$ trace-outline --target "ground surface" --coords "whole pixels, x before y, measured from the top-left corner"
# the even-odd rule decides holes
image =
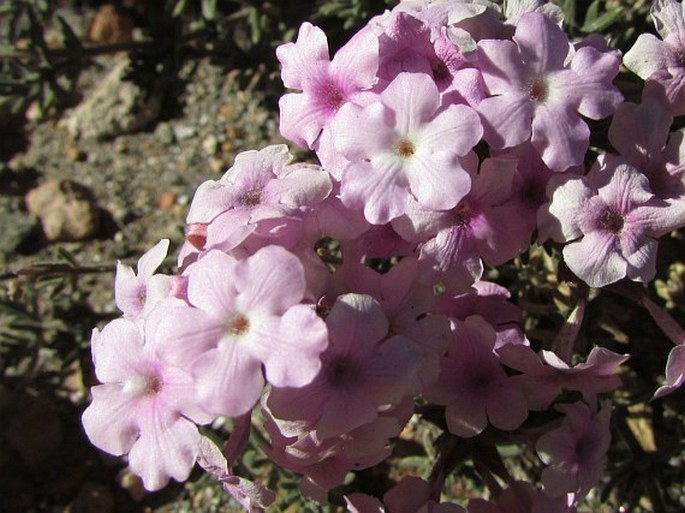
[[[279,141],[276,112],[266,95],[255,90],[254,84],[265,77],[202,60],[186,65],[179,75],[176,94],[164,98],[162,110],[140,130],[101,138],[75,137],[67,128],[74,109],[56,114],[45,120],[28,122],[23,149],[19,139],[5,139],[7,158],[1,167],[0,210],[4,233],[0,241],[0,267],[7,304],[19,304],[29,295],[36,301],[25,313],[39,322],[37,342],[30,334],[17,334],[17,343],[37,343],[37,355],[27,361],[3,354],[3,364],[11,379],[0,388],[0,408],[9,421],[2,425],[0,502],[2,511],[59,511],[84,512],[133,511],[155,506],[175,510],[189,505],[173,505],[179,486],[161,494],[142,496],[135,480],[121,472],[122,464],[91,447],[79,426],[79,415],[87,401],[87,386],[94,383],[86,345],[92,327],[117,314],[113,299],[113,272],[118,259],[134,266],[140,255],[164,237],[172,241],[165,269],[172,270],[176,253],[184,238],[184,219],[195,189],[203,180],[220,178],[238,152]],[[124,53],[95,60],[81,77],[78,90],[83,99],[74,105],[75,109],[93,95],[110,71],[128,58]],[[40,213],[42,220],[28,211],[27,200],[34,190],[56,179],[61,185],[48,193],[48,199],[65,192],[66,202]],[[44,224],[61,215],[51,209],[73,211],[72,228],[78,235],[56,236],[80,241],[48,240]],[[74,258],[71,283],[54,285],[52,278],[63,280],[64,253]],[[55,305],[62,301],[81,310],[56,320]],[[75,187],[92,207],[82,212],[70,198]],[[56,321],[69,324],[72,319],[75,324],[50,329],[44,323]],[[35,371],[29,378],[26,365]]]

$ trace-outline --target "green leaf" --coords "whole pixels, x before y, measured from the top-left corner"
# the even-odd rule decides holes
[[[563,4],[564,20],[567,25],[573,27],[576,25],[576,20],[575,22],[576,14],[576,0],[565,0]]]
[[[583,27],[581,30],[593,23],[599,16],[600,4],[600,0],[594,0],[587,9],[585,18],[583,23]]]
[[[171,14],[172,18],[176,19],[180,17],[182,15],[186,8],[188,3],[188,0],[179,0],[175,5],[173,9]]]
[[[214,21],[216,18],[216,9],[217,5],[216,0],[202,0],[201,11],[202,9],[202,15],[205,20],[210,21]]]
[[[594,33],[603,31],[618,21],[623,16],[623,8],[619,7],[615,7],[595,19],[592,22],[584,24],[581,30],[586,33]]]

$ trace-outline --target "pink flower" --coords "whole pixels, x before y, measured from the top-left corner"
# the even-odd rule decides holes
[[[668,358],[665,372],[666,376],[666,383],[657,390],[654,395],[654,400],[663,397],[679,389],[685,382],[685,345],[678,345],[670,351]]]
[[[511,294],[506,288],[487,281],[476,281],[468,292],[456,295],[444,294],[437,300],[433,313],[446,315],[450,318],[464,321],[472,315],[479,315],[491,324],[496,331],[496,342],[494,347],[495,351],[507,344],[517,344],[530,345],[520,326],[522,319],[521,309],[510,301]]]
[[[647,178],[637,170],[620,158],[606,156],[599,160],[586,177],[577,177],[551,182],[548,193],[553,198],[547,209],[541,213],[542,227],[557,242],[569,242],[563,249],[564,261],[575,274],[592,287],[602,287],[626,277],[635,281],[647,282],[654,278],[658,237],[682,225],[685,220],[685,210],[682,205],[670,205],[654,197],[650,190]]]
[[[144,329],[128,319],[117,319],[106,325],[102,332],[94,330],[92,338],[92,350],[96,374],[102,384],[92,388],[93,401],[84,412],[82,420],[86,433],[93,444],[104,451],[117,456],[129,453],[129,464],[134,473],[142,477],[144,485],[148,490],[157,490],[166,485],[171,477],[181,482],[187,479],[198,454],[199,433],[195,423],[208,423],[212,418],[197,406],[194,399],[195,383],[185,362],[178,363],[178,354],[183,351],[177,341],[168,340],[158,328],[160,319],[176,311],[179,307],[175,300],[160,305],[146,322]]]
[[[230,252],[251,235],[284,239],[294,239],[293,234],[300,234],[302,209],[315,205],[324,200],[332,190],[331,178],[320,167],[307,164],[289,164],[293,157],[285,145],[271,145],[259,151],[252,150],[243,152],[236,157],[234,165],[217,181],[209,180],[200,185],[193,199],[187,218],[190,227],[199,227],[189,232],[188,236],[195,235],[198,249],[219,249]]]
[[[330,489],[342,485],[348,472],[352,470],[360,470],[376,465],[390,456],[389,439],[397,436],[413,412],[413,401],[409,398],[396,408],[384,412],[372,422],[359,427],[339,437],[333,437],[321,440],[315,431],[309,431],[300,423],[280,421],[271,417],[267,408],[265,426],[272,439],[271,446],[264,450],[271,459],[283,468],[304,474],[304,478],[300,484],[300,488],[304,494],[323,504],[327,504],[327,494]]]
[[[419,265],[415,257],[404,257],[386,273],[380,274],[362,263],[350,262],[344,258],[343,264],[334,275],[334,281],[344,291],[367,294],[378,300],[389,322],[390,333],[407,336],[422,350],[423,355],[419,373],[419,377],[423,384],[432,383],[437,379],[439,359],[452,337],[448,319],[442,315],[431,315],[435,296],[432,287],[420,286],[419,281]]]
[[[683,155],[683,131],[668,133],[673,122],[673,118],[658,99],[647,95],[639,105],[627,102],[620,105],[614,114],[608,134],[609,140],[616,150],[632,165],[644,173],[648,177],[651,191],[660,199],[685,199],[685,155]]]
[[[553,352],[544,350],[537,354],[530,347],[516,346],[506,346],[498,350],[502,363],[513,369],[522,372],[523,374],[512,376],[512,382],[525,393],[530,409],[535,410],[545,410],[565,389],[590,393],[600,393],[609,392],[621,386],[621,380],[617,373],[619,366],[629,359],[629,355],[620,355],[602,347],[593,347],[585,361],[572,367],[565,363]]]
[[[449,431],[461,437],[473,437],[482,432],[489,422],[497,428],[504,430],[514,430],[524,422],[528,415],[528,407],[523,393],[512,385],[493,350],[496,338],[493,328],[479,316],[471,316],[463,322],[454,320],[454,339],[441,363],[441,370],[438,382],[424,391],[425,398],[434,403],[446,406],[445,414]]]
[[[623,61],[626,67],[645,80],[649,80],[659,86],[662,98],[666,101],[672,115],[680,115],[685,114],[685,67],[682,56],[685,51],[685,5],[676,0],[657,0],[652,5],[651,13],[658,33],[662,36],[662,41],[652,34],[640,34],[633,47],[625,55]]]
[[[359,101],[363,91],[371,88],[375,84],[378,65],[378,41],[370,30],[362,30],[337,52],[330,62],[326,36],[321,29],[307,22],[301,25],[296,42],[282,45],[275,51],[282,66],[282,79],[286,87],[301,90],[301,93],[288,93],[279,100],[280,114],[280,131],[283,136],[301,146],[313,148],[320,133],[345,103]]]
[[[197,384],[199,402],[216,415],[238,416],[248,412],[260,397],[264,385],[263,364],[267,380],[274,385],[301,387],[312,381],[321,367],[319,356],[328,343],[326,326],[310,306],[302,304],[306,286],[302,264],[295,256],[279,246],[268,246],[242,261],[215,250],[208,252],[188,269],[188,299],[192,306],[185,307],[167,322],[167,337],[183,341],[187,348],[187,365],[192,365],[192,372]]]
[[[326,318],[330,340],[327,350],[321,354],[321,371],[308,386],[296,388],[272,388],[267,404],[275,417],[285,420],[304,420],[315,430],[318,438],[323,439],[341,435],[376,419],[381,409],[386,410],[397,405],[406,397],[419,391],[420,385],[416,375],[421,355],[410,339],[402,336],[393,336],[386,339],[388,332],[388,322],[379,304],[368,295],[347,294],[339,297]]]
[[[138,273],[136,274],[131,267],[118,262],[116,270],[114,295],[116,304],[126,317],[134,318],[151,311],[156,304],[168,296],[171,288],[171,277],[154,273],[166,257],[169,245],[169,239],[163,239],[141,257],[138,261]]]
[[[622,100],[622,94],[610,83],[619,71],[620,59],[613,53],[603,53],[590,46],[577,49],[568,63],[567,57],[572,50],[565,33],[545,15],[533,12],[521,16],[512,41],[500,40],[483,40],[478,43],[480,51],[478,65],[491,96],[478,103],[478,111],[483,120],[485,140],[496,149],[514,146],[530,139],[547,166],[554,171],[563,171],[582,162],[589,143],[590,130],[580,115],[595,119],[607,118]]]
[[[349,208],[363,209],[366,219],[373,224],[383,224],[406,212],[408,200],[413,197],[423,206],[436,210],[452,208],[470,189],[470,178],[460,165],[459,158],[467,154],[480,139],[482,132],[478,117],[472,109],[463,105],[453,105],[440,110],[440,95],[432,79],[424,74],[400,73],[380,95],[379,100],[364,108],[349,104],[343,106],[331,124],[332,135],[336,147],[350,162],[343,172],[341,183],[342,202]]]
[[[489,265],[500,265],[522,252],[529,242],[530,233],[524,222],[513,222],[519,214],[519,207],[511,197],[516,160],[491,158],[484,161],[478,174],[468,166],[467,171],[472,181],[471,191],[450,210],[436,211],[427,209],[412,201],[405,216],[395,219],[392,224],[396,231],[406,239],[415,242],[421,242],[419,259],[424,265],[424,280],[442,281],[450,292],[461,292],[468,289],[482,275],[483,261]]]
[[[577,493],[581,498],[600,480],[605,458],[611,439],[609,427],[611,411],[610,402],[603,402],[599,409],[589,406],[583,402],[559,405],[556,409],[566,414],[560,426],[542,435],[536,443],[536,449],[543,462],[548,466],[543,470],[542,479],[545,491],[551,496],[556,497],[566,493]]]

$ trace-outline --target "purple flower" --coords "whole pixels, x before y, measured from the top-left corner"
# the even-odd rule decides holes
[[[406,212],[408,200],[413,197],[423,206],[436,210],[452,208],[470,189],[470,179],[459,163],[459,157],[465,156],[479,140],[482,133],[479,118],[472,109],[463,105],[453,105],[440,110],[440,95],[432,79],[424,74],[400,73],[380,95],[379,100],[364,108],[349,104],[343,106],[331,124],[333,139],[337,148],[350,162],[343,172],[341,183],[342,202],[349,208],[363,209],[366,219],[373,224],[383,224]]]
[[[513,40],[480,40],[478,66],[492,96],[481,101],[477,108],[483,120],[485,140],[495,148],[511,147],[530,140],[548,167],[555,171],[563,171],[582,162],[589,143],[590,130],[580,115],[595,119],[607,117],[622,100],[622,95],[611,83],[618,71],[620,60],[614,53],[603,53],[590,46],[580,48],[568,59],[572,49],[564,32],[546,16],[538,13],[527,13],[520,18]]]
[[[654,197],[650,190],[647,178],[624,160],[617,157],[603,156],[586,177],[576,177],[549,182],[548,195],[553,198],[546,211],[541,209],[541,229],[558,242],[569,242],[563,249],[564,260],[574,273],[592,287],[602,287],[626,277],[635,281],[647,282],[654,278],[657,247],[657,238],[681,225],[685,216],[685,209],[677,204],[671,205]]]

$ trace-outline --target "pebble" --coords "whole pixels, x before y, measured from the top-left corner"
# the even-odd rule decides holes
[[[154,133],[155,136],[159,142],[165,145],[169,145],[173,144],[174,140],[174,132],[172,128],[169,123],[165,122],[160,122],[156,127]]]
[[[88,31],[88,36],[90,40],[101,44],[113,44],[130,42],[133,38],[133,31],[135,24],[131,16],[115,6],[110,4],[101,5]]]
[[[211,156],[215,155],[217,151],[219,146],[219,142],[216,136],[211,135],[204,139],[202,144],[202,148],[207,155]]]
[[[76,241],[85,240],[91,237],[97,232],[100,222],[100,212],[90,189],[76,182],[69,180],[52,180],[48,181],[29,191],[25,197],[26,206],[31,213],[40,219],[47,241]]]
[[[181,141],[189,139],[195,136],[197,132],[196,128],[192,126],[182,125],[178,125],[173,127],[173,134],[176,141]]]

